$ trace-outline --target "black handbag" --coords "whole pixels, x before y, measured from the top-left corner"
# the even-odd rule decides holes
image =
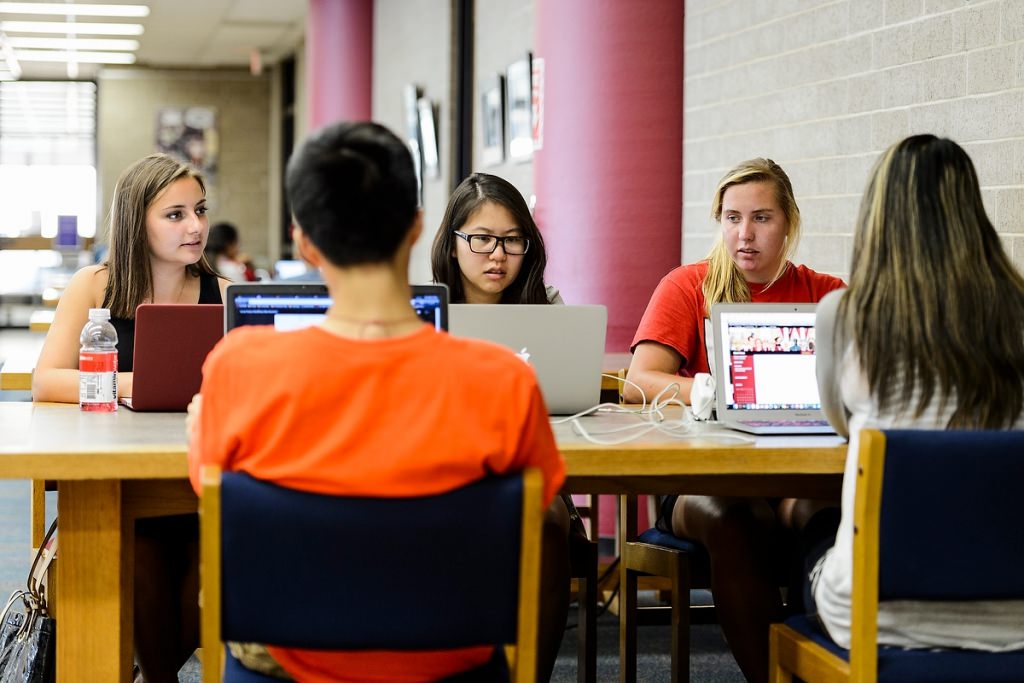
[[[55,680],[56,621],[49,613],[47,598],[47,574],[56,554],[56,542],[53,537],[56,530],[56,520],[54,520],[36,554],[29,573],[26,589],[20,589],[11,594],[0,616],[0,683],[50,683]]]

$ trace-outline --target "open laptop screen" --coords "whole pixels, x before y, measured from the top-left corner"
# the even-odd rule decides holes
[[[722,311],[719,322],[723,348],[719,350],[719,364],[726,372],[724,379],[725,403],[730,410],[811,410],[821,408],[815,372],[815,314],[813,310]]]
[[[225,316],[225,331],[243,325],[272,325],[279,330],[294,330],[314,325],[322,321],[332,301],[325,285],[321,283],[257,283],[253,284],[232,284],[227,289],[227,302]],[[439,330],[447,330],[447,288],[443,285],[413,285],[411,303],[418,316]]]

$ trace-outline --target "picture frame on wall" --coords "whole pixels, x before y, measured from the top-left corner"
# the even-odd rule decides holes
[[[481,161],[484,166],[493,166],[504,162],[505,130],[505,116],[504,77],[498,74],[484,83],[481,87],[481,121],[482,142]]]
[[[521,162],[531,160],[533,150],[532,127],[532,108],[531,55],[528,51],[525,57],[509,65],[506,71],[506,101],[509,160]]]
[[[423,200],[422,165],[422,154],[420,142],[420,131],[418,107],[418,101],[422,95],[422,89],[414,84],[408,84],[402,89],[403,110],[405,118],[405,133],[406,143],[409,147],[414,164],[414,168],[417,180],[417,190],[420,204]]]
[[[437,141],[435,107],[430,99],[422,97],[417,101],[419,125],[423,159],[423,177],[433,179],[440,177],[438,140]]]

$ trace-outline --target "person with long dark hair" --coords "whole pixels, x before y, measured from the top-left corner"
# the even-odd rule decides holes
[[[497,176],[484,173],[474,173],[463,181],[452,194],[432,246],[431,261],[434,282],[448,285],[451,303],[507,303],[530,304],[563,303],[556,287],[545,285],[544,275],[547,259],[543,238],[522,196],[511,183]]]
[[[850,648],[853,524],[859,435],[862,429],[1024,429],[1024,278],[1010,260],[986,212],[974,166],[965,151],[951,140],[918,134],[891,146],[876,163],[861,203],[854,239],[849,288],[822,299],[817,316],[818,379],[823,409],[837,432],[850,438],[842,491],[842,515],[834,545],[826,549],[819,562],[809,559],[812,605],[808,606],[839,645]],[[996,651],[1024,648],[1024,605],[1020,602],[942,602],[904,601],[878,604],[878,644],[920,648],[951,647]],[[956,500],[936,500],[937,505],[957,505]],[[984,501],[961,501],[971,505],[984,505]]]

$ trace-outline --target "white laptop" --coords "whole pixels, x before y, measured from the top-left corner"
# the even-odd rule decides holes
[[[756,434],[785,434],[834,433],[821,410],[816,376],[815,349],[815,304],[717,304],[712,307],[712,318],[717,418],[724,426]]]
[[[534,369],[550,415],[571,415],[595,406],[600,402],[601,374],[603,364],[608,310],[603,305],[578,305],[450,304],[449,309],[449,331],[451,335],[492,341],[523,355]]]

